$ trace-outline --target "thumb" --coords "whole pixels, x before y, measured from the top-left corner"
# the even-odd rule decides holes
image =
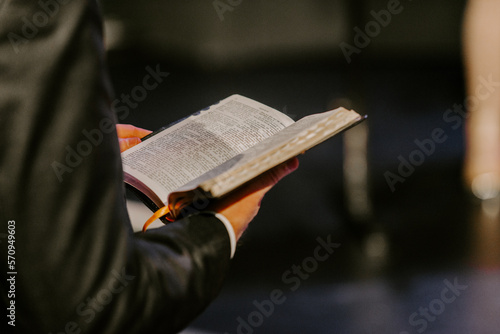
[[[298,168],[299,160],[295,157],[269,170],[258,177],[246,185],[248,186],[243,188],[246,195],[253,194],[257,194],[262,196],[266,193],[283,178]]]
[[[265,173],[263,175],[264,178],[269,178],[269,182],[272,186],[278,182],[284,177],[297,169],[299,165],[299,161],[297,157],[296,157],[284,162]]]
[[[119,138],[120,152],[123,152],[128,149],[140,143],[141,142],[140,138],[134,137],[130,138]]]

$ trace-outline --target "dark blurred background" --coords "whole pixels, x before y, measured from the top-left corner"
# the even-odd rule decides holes
[[[221,296],[188,328],[187,333],[500,333],[500,227],[497,202],[479,202],[465,190],[462,180],[464,129],[446,120],[447,111],[465,102],[461,49],[461,27],[465,0],[385,0],[345,1],[337,0],[283,1],[244,0],[168,1],[109,1],[102,1],[109,66],[117,99],[141,85],[148,66],[170,74],[134,106],[123,122],[154,130],[237,92],[287,113],[294,119],[344,105],[369,116],[367,122],[300,156],[301,167],[267,194],[260,213],[242,240]],[[130,197],[131,216],[140,226],[142,205]],[[317,256],[316,248],[331,241],[337,247],[326,258]],[[436,130],[441,133],[442,142],[433,141],[425,152],[415,141],[429,143]],[[412,160],[418,166],[400,167]],[[282,292],[281,299],[272,294]]]

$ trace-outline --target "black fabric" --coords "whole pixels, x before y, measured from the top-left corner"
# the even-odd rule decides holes
[[[178,331],[203,310],[218,292],[229,264],[230,250],[229,238],[223,224],[211,215],[199,214],[150,232],[136,235],[132,233],[125,204],[120,155],[114,122],[115,118],[110,109],[110,87],[105,66],[99,10],[95,2],[54,0],[28,1],[15,0],[0,2],[0,169],[0,247],[2,307],[5,311],[8,303],[7,246],[8,221],[15,220],[15,300],[16,328],[19,333],[127,333],[169,333]],[[9,319],[2,315],[3,329]]]

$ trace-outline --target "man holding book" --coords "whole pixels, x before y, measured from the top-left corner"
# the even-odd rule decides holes
[[[107,126],[98,145],[89,148],[83,145],[83,131],[98,128],[106,120],[115,118],[110,107],[111,97],[105,62],[99,9],[95,1],[40,0],[28,2],[6,1],[0,7],[0,126],[3,139],[0,143],[0,211],[1,235],[9,235],[9,243],[1,242],[2,286],[1,290],[3,310],[14,306],[13,323],[2,320],[2,327],[24,333],[171,333],[179,331],[203,310],[219,291],[237,240],[257,212],[262,197],[277,181],[297,167],[297,160],[293,159],[264,174],[225,198],[214,203],[209,212],[201,212],[144,234],[132,234],[126,208],[119,145],[114,127]],[[86,154],[79,161],[71,160],[72,168],[61,181],[54,172],[53,163],[66,160],[68,151],[79,149]],[[146,133],[133,127],[119,129],[122,149],[132,145]],[[15,286],[15,296],[9,293],[10,286]]]

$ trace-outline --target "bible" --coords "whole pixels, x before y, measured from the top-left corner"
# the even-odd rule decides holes
[[[190,210],[202,210],[206,208],[210,199],[219,198],[227,194],[268,170],[300,154],[333,136],[355,125],[365,118],[354,111],[341,108],[304,117],[296,122],[285,114],[258,102],[239,95],[232,95],[224,100],[161,129],[143,138],[141,143],[123,152],[122,157],[125,182],[155,214],[144,224],[143,232],[152,221],[159,218],[165,223],[173,221]]]

